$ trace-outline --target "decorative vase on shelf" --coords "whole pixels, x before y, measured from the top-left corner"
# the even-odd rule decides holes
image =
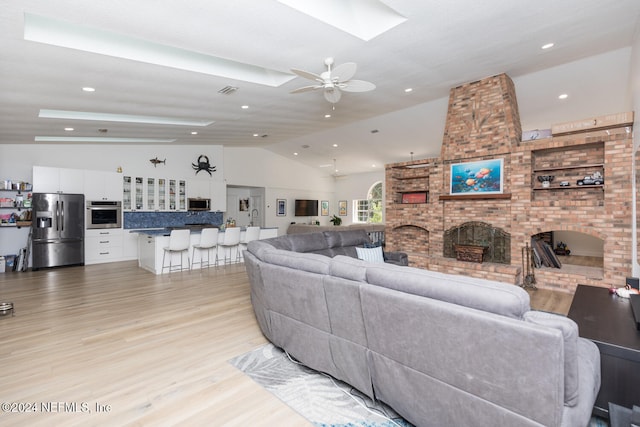
[[[544,176],[538,176],[537,179],[542,183],[542,187],[544,188],[548,188],[550,185],[551,181],[553,181],[555,177],[555,176],[550,175],[546,175]]]

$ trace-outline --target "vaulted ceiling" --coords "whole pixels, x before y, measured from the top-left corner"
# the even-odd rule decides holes
[[[370,16],[360,9],[371,0],[326,0],[315,8],[330,24],[291,7],[295,0],[191,0],[187,1],[127,0],[84,1],[76,0],[3,1],[0,22],[0,144],[66,143],[105,144],[104,138],[117,138],[115,144],[213,144],[231,147],[261,147],[316,167],[331,165],[335,158],[342,173],[364,172],[385,163],[439,155],[449,88],[503,72],[522,82],[523,92],[517,95],[531,111],[547,109],[563,88],[553,79],[543,82],[527,82],[528,75],[631,46],[640,15],[639,0],[539,0],[535,2],[456,0],[383,0]],[[291,73],[291,67],[321,74],[325,58],[334,57],[336,65],[352,61],[358,65],[354,78],[375,83],[376,90],[357,93],[345,92],[337,104],[326,102],[321,90],[290,94],[293,89],[315,83]],[[591,84],[586,66],[583,74],[571,78],[574,94]],[[384,23],[389,17],[391,22],[379,36],[368,33],[370,23]],[[532,96],[544,86],[553,99]],[[355,36],[344,29],[351,23],[358,32]],[[68,112],[84,113],[84,117],[70,116]],[[549,42],[555,45],[547,50],[540,47]],[[93,87],[95,92],[84,92],[82,87]]]

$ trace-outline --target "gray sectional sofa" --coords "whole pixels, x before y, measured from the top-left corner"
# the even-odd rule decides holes
[[[352,385],[370,397],[387,403],[406,419],[417,426],[587,426],[600,385],[600,361],[598,349],[592,342],[578,337],[577,324],[564,316],[530,310],[528,293],[514,285],[382,263],[368,263],[343,254],[332,256],[317,247],[327,236],[316,233],[281,237],[250,242],[245,257],[254,311],[261,330],[270,341],[310,368],[327,373]],[[351,243],[353,236],[331,236],[332,249],[339,249],[338,242]]]

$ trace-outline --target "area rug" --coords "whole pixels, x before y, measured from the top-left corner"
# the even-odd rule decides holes
[[[289,358],[287,354],[270,343],[228,361],[234,366],[281,400],[317,427],[414,427],[410,423],[403,419],[389,407],[382,403],[373,401],[349,385],[345,383],[313,370]],[[594,417],[588,427],[607,427],[608,423],[604,420]]]

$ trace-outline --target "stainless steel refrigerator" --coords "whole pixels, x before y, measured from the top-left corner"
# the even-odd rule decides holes
[[[32,197],[32,269],[36,270],[40,268],[84,264],[84,232],[85,226],[84,221],[85,205],[84,194],[43,193],[34,193]]]

